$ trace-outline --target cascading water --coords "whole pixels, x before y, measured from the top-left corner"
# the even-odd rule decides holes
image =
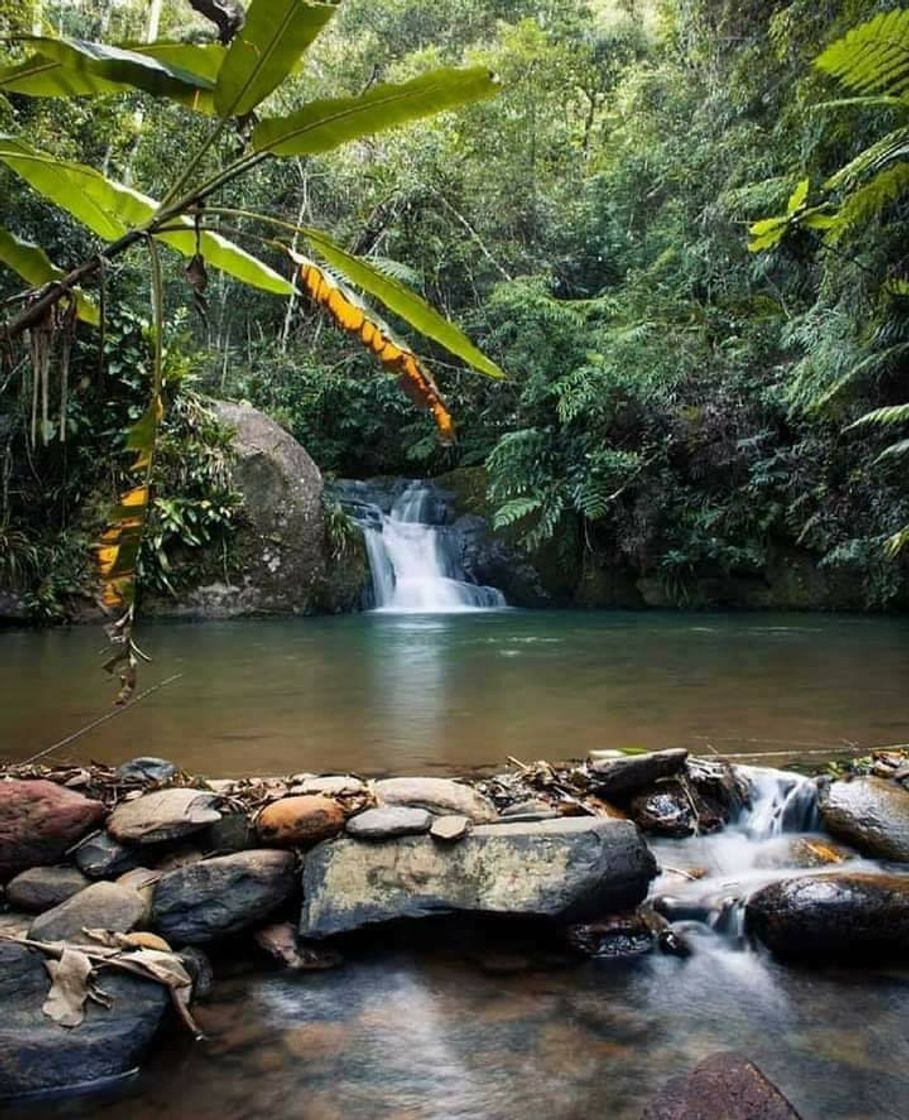
[[[439,522],[439,497],[429,485],[411,481],[395,500],[387,514],[373,504],[360,511],[359,521],[363,529],[372,580],[373,602],[375,610],[390,612],[442,613],[498,609],[507,605],[503,594],[497,589],[470,583],[465,577],[457,541]]]

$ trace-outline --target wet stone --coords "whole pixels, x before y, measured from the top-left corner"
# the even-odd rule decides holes
[[[824,826],[834,836],[852,845],[866,856],[909,863],[909,793],[899,784],[882,778],[870,777],[834,782],[820,791],[819,807]]]
[[[391,839],[397,837],[424,833],[430,830],[433,818],[427,810],[402,806],[392,806],[367,810],[350,818],[346,825],[346,830],[349,835],[361,840],[373,841]]]
[[[683,748],[665,750],[634,755],[622,755],[616,758],[599,759],[590,763],[590,782],[599,794],[608,799],[627,797],[648,786],[660,778],[676,774],[682,769],[688,757],[688,751]]]
[[[799,1115],[791,1104],[765,1076],[759,1068],[743,1056],[732,1053],[720,1053],[709,1056],[689,1073],[671,1080],[644,1109],[641,1120],[800,1120]]]

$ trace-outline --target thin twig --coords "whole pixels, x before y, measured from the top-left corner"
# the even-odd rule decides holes
[[[18,765],[24,766],[31,764],[76,740],[85,734],[132,707],[159,690],[182,677],[182,673],[176,673],[149,688],[119,707],[111,710],[44,750],[28,758]]]

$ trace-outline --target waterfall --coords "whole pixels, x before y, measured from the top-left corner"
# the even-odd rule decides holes
[[[498,609],[506,606],[505,598],[498,589],[472,584],[465,578],[457,538],[438,522],[444,517],[444,506],[435,490],[427,483],[411,482],[397,495],[386,514],[375,505],[367,505],[358,512],[358,519],[363,529],[371,575],[374,608],[379,611],[437,613]]]
[[[761,839],[788,833],[812,832],[821,828],[817,804],[817,786],[814,781],[794,773],[758,767],[741,766],[738,771],[749,781],[752,806],[744,815],[740,824],[752,838]]]

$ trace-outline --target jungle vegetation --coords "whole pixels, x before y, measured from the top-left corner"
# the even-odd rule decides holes
[[[9,136],[50,158],[85,165],[154,199],[176,199],[187,153],[202,150],[193,174],[207,183],[241,159],[250,165],[203,200],[188,190],[179,238],[189,269],[161,249],[154,310],[150,310],[148,241],[95,268],[55,326],[50,375],[36,376],[50,342],[7,342],[0,382],[0,584],[20,589],[37,617],[64,615],[68,596],[92,579],[89,554],[111,497],[129,485],[128,433],[147,413],[156,369],[162,405],[140,572],[146,585],[176,592],[209,564],[227,564],[238,501],[229,483],[229,441],[205,406],[206,396],[249,399],[296,434],[326,475],[446,475],[470,467],[491,517],[531,551],[554,547],[570,565],[654,576],[680,604],[700,574],[760,575],[779,554],[797,551],[860,582],[865,607],[905,604],[909,510],[906,371],[909,352],[909,14],[891,0],[478,0],[342,0],[306,51],[304,67],[291,64],[265,106],[234,104],[212,138],[212,117],[185,102],[213,96],[226,31],[184,0],[77,0],[28,4],[1,0],[7,67],[0,74],[2,211],[2,290],[11,317],[23,313],[21,277],[38,286],[97,256],[121,231],[104,231],[54,206],[12,157]],[[390,84],[421,90],[427,73],[496,75],[496,97],[452,97],[458,108],[390,131],[362,129],[342,146],[290,145],[276,159],[250,159],[303,104],[367,102]],[[420,368],[434,372],[458,439],[439,439],[439,415],[417,410],[363,344],[361,328],[321,306],[318,276],[291,291],[288,248],[322,271],[328,285],[354,280],[385,308]],[[79,81],[112,86],[36,97],[21,72],[53,37],[130,45],[172,69],[166,89],[82,59]],[[201,240],[210,227],[261,262],[258,284],[218,264]],[[465,332],[426,329],[430,306]],[[193,93],[179,85],[201,58],[209,65]],[[47,256],[21,261],[23,241]]]

